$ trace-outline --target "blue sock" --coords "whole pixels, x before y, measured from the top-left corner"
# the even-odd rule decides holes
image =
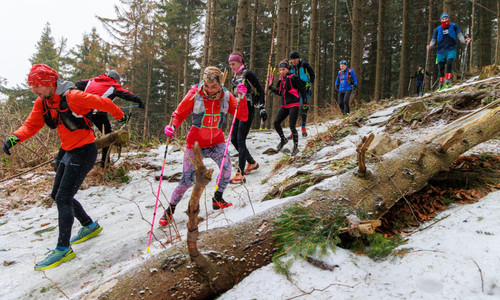
[[[67,247],[57,246],[56,249],[57,250],[61,252],[67,252],[70,247]]]
[[[95,222],[92,222],[92,223],[84,227],[91,228],[95,226]]]

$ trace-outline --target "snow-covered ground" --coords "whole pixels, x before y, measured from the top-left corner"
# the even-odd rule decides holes
[[[400,247],[409,250],[403,257],[393,257],[380,261],[374,261],[366,256],[354,254],[338,247],[334,253],[330,251],[320,259],[331,266],[338,265],[333,271],[321,270],[302,260],[295,261],[291,266],[292,282],[288,281],[286,277],[275,272],[272,264],[264,267],[254,272],[231,290],[225,293],[220,299],[312,299],[500,299],[500,190],[471,205],[456,206],[437,215],[435,219],[427,224],[423,224],[421,230],[408,237],[408,243]]]
[[[338,267],[333,271],[322,271],[303,261],[296,261],[291,267],[293,284],[273,270],[272,264],[257,270],[220,299],[286,299],[301,295],[300,299],[378,299],[383,297],[406,299],[500,299],[500,217],[500,192],[494,192],[475,204],[454,207],[438,215],[436,219],[408,237],[408,243],[402,247],[412,249],[404,256],[375,262],[368,258],[339,248],[320,259]],[[76,255],[74,259],[44,273],[32,270],[34,263],[45,258],[45,248],[54,248],[57,240],[57,211],[55,206],[48,209],[40,206],[24,211],[10,211],[0,218],[0,281],[0,299],[51,299],[63,297],[52,281],[71,299],[94,298],[92,292],[104,284],[112,285],[113,279],[161,252],[163,248],[158,240],[152,243],[150,253],[146,254],[150,226],[144,219],[151,221],[158,184],[153,178],[160,173],[142,169],[128,173],[131,181],[116,188],[97,186],[78,191],[77,197],[92,218],[97,219],[105,230],[97,237],[73,246]],[[293,167],[279,173],[266,182],[261,181],[271,173],[272,166],[285,154],[265,155],[264,151],[277,145],[278,137],[274,130],[251,131],[247,145],[261,168],[248,175],[246,185],[229,185],[223,196],[234,205],[222,212],[213,211],[210,205],[219,168],[209,159],[204,160],[207,167],[215,169],[212,181],[207,187],[201,205],[201,216],[207,220],[200,224],[200,231],[233,223],[288,200],[282,199],[260,202],[272,186],[298,171]],[[354,154],[356,144],[369,132],[379,133],[383,128],[376,126],[365,126],[342,142],[314,153],[313,161],[318,162]],[[171,175],[182,171],[182,151],[174,151],[176,143],[170,143],[164,175]],[[137,153],[127,153],[122,159],[142,160],[161,166],[165,146],[161,146],[135,158]],[[187,191],[174,216],[185,243],[187,215],[182,212],[186,210],[191,189]],[[309,138],[300,138],[299,148],[303,149],[306,141],[341,120],[336,120],[328,123],[309,125]],[[177,183],[163,180],[161,200],[165,205]],[[157,216],[154,234],[164,240],[167,235],[156,225],[161,212]],[[396,107],[377,113],[377,118],[382,118]],[[498,139],[488,146],[498,151]],[[81,227],[76,221],[73,234]],[[301,169],[308,170],[314,167],[305,165]],[[292,141],[284,147],[291,150]],[[234,166],[238,158],[231,157]],[[230,154],[236,153],[231,144]]]

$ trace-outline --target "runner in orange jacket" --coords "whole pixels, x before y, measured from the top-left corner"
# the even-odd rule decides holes
[[[43,270],[55,267],[61,263],[71,260],[75,255],[70,245],[82,242],[97,235],[102,231],[102,227],[88,216],[82,206],[74,197],[86,176],[93,166],[96,160],[97,152],[92,124],[89,119],[92,109],[98,109],[109,113],[122,123],[126,123],[129,118],[109,99],[89,94],[76,90],[73,83],[60,79],[57,73],[47,65],[39,64],[33,66],[28,76],[28,83],[32,88],[32,92],[38,95],[31,112],[22,126],[5,139],[3,151],[10,156],[10,148],[16,144],[25,141],[34,135],[45,125],[57,130],[61,143],[61,147],[65,152],[58,166],[51,195],[57,204],[59,232],[57,246],[46,258],[35,265],[35,270]],[[83,227],[70,241],[72,227],[75,216]]]

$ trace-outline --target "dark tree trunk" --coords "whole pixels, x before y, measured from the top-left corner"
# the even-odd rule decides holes
[[[493,14],[485,9],[479,9],[479,19],[478,42],[478,63],[480,67],[491,65],[492,59],[492,55],[491,51],[492,47],[492,27],[494,14]],[[493,4],[491,0],[480,0],[479,3],[485,7],[493,8]],[[463,44],[461,48],[463,50]]]
[[[337,37],[336,39],[337,33],[337,18],[338,0],[335,0],[334,9],[333,33],[333,38],[332,53],[331,58],[332,56],[332,70],[331,91],[331,103],[332,107],[335,107],[335,110],[339,113],[340,113],[340,109],[338,109],[338,105],[336,105],[336,100],[335,95],[336,97],[335,88],[336,72],[337,68],[336,59],[336,43]]]
[[[382,74],[384,61],[384,24],[385,16],[384,18],[385,6],[385,0],[379,0],[378,13],[377,36],[377,58],[375,80],[375,85],[374,100],[377,101],[381,99],[382,91],[382,84],[383,78]]]
[[[318,72],[316,63],[318,51],[317,44],[318,46],[318,0],[311,0],[310,28],[309,41],[309,61],[310,65],[317,69],[313,70]],[[319,78],[314,82],[313,90],[313,94],[311,97],[310,101],[313,114],[315,120],[317,120],[318,114],[318,100],[317,93]]]
[[[408,88],[409,84],[409,62],[408,58],[409,50],[409,19],[408,4],[408,0],[403,0],[402,7],[403,13],[402,36],[401,49],[400,68],[399,75],[398,98],[403,98],[407,93]]]
[[[255,55],[256,57],[255,49],[255,45],[257,22],[258,10],[259,4],[259,0],[254,0],[254,6],[252,10],[252,22],[251,29],[250,50],[250,69],[254,71],[255,65]]]
[[[361,91],[362,84],[363,78],[362,69],[363,65],[362,63],[364,46],[363,31],[363,27],[364,23],[363,18],[363,9],[364,1],[360,0],[352,0],[352,30],[351,53],[351,61],[350,66],[355,72],[356,76],[358,80],[358,85],[357,90]],[[358,92],[351,95],[351,103],[358,103],[360,97]]]
[[[427,33],[427,44],[429,44],[431,39],[432,39],[433,29],[434,31],[433,22],[433,18],[434,6],[433,4],[434,0],[429,0],[428,3],[428,20],[427,24],[428,28]],[[429,59],[427,59],[427,63],[425,67],[425,70],[429,73],[433,73],[432,67],[433,63],[432,59],[431,58],[431,51],[425,54],[428,55]],[[431,89],[431,84],[432,84],[430,76],[424,76],[425,78],[425,87],[426,91]]]
[[[287,55],[286,42],[287,40],[286,29],[288,25],[286,22],[288,13],[287,6],[287,0],[279,0],[278,5],[277,26],[276,43],[276,47],[275,68],[282,59],[287,59]],[[274,101],[272,103],[272,107],[271,116],[276,114],[280,108],[280,102],[279,97],[273,94]],[[279,75],[274,74],[278,79]],[[271,122],[273,120],[268,120]]]

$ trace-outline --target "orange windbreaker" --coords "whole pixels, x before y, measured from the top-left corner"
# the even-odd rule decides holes
[[[195,93],[198,93],[204,97],[205,112],[208,118],[210,115],[215,116],[216,120],[210,121],[214,124],[218,124],[218,116],[220,113],[220,100],[224,97],[224,93],[221,93],[220,99],[214,100],[210,100],[205,98],[203,91],[193,87],[186,95],[172,115],[173,118],[172,123],[177,129],[181,124],[193,111]],[[192,126],[186,138],[187,148],[192,148],[197,141],[200,147],[201,148],[209,148],[225,141],[225,138],[222,129],[210,128],[197,128]],[[246,104],[246,95],[240,102],[238,109],[236,118],[241,121],[245,121],[248,120],[248,108]],[[234,116],[237,104],[236,98],[229,92],[229,106],[228,113]]]
[[[78,115],[85,115],[92,109],[96,109],[110,113],[117,120],[123,118],[124,114],[121,109],[117,106],[109,99],[86,93],[76,90],[71,90],[66,93],[67,102],[72,112]],[[94,133],[92,129],[78,129],[71,131],[59,122],[56,129],[60,139],[62,149],[69,151],[95,141]],[[22,142],[28,139],[37,133],[45,124],[44,117],[44,110],[42,101],[39,96],[35,101],[33,108],[23,125],[12,134],[17,136]],[[59,105],[61,99],[60,95],[56,94],[51,98],[47,99],[49,106],[56,109],[50,109],[52,117],[56,118]]]

